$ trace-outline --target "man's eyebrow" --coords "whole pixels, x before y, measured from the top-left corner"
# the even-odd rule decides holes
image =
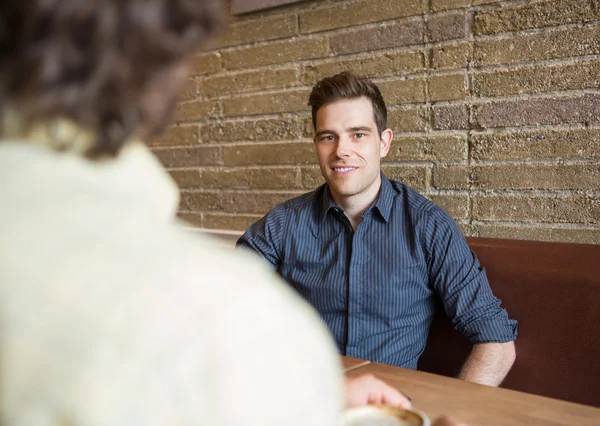
[[[355,127],[351,127],[346,131],[353,132],[361,132],[359,131],[367,132],[371,132],[373,131],[371,127],[367,126],[353,126]],[[318,137],[327,134],[335,134],[335,132],[331,130],[325,129],[324,129],[317,132],[316,132],[315,136]]]
[[[322,130],[321,130],[317,132],[316,132],[315,136],[318,137],[327,134],[331,134],[335,133],[331,130],[326,129]]]
[[[357,127],[353,127],[349,128],[349,131],[354,132],[361,131],[365,131],[372,132],[372,128],[368,126],[355,126]]]

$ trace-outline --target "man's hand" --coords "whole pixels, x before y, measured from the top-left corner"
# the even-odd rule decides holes
[[[389,405],[409,409],[412,407],[411,400],[395,389],[371,374],[365,374],[360,376],[346,378],[346,407],[351,407],[367,405]]]

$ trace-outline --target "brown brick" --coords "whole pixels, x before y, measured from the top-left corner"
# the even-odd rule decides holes
[[[431,135],[419,136],[421,137],[414,136],[394,137],[389,153],[386,157],[386,161],[458,161],[467,159],[467,142],[465,136],[455,135]]]
[[[583,223],[600,223],[600,198],[596,197],[570,196],[565,197],[557,196],[486,196],[473,198],[473,218],[479,220],[502,221],[548,222]]]
[[[465,12],[456,12],[456,13],[437,15],[432,15],[428,17],[427,26],[427,38],[428,42],[436,42],[464,38],[466,33],[465,28]]]
[[[205,96],[212,97],[217,97],[225,94],[258,91],[275,88],[285,88],[294,86],[298,84],[297,71],[295,65],[286,67],[256,71],[246,71],[233,74],[209,76],[204,78],[200,84],[201,91]]]
[[[202,227],[206,229],[236,230],[244,231],[252,224],[261,218],[263,215],[236,215],[221,213],[205,213],[203,216]]]
[[[398,18],[422,14],[424,11],[423,0],[397,0],[391,2],[387,0],[364,0],[354,3],[342,5],[335,5],[331,7],[320,9],[299,14],[300,33],[309,33],[327,30],[342,27],[348,27],[367,23],[391,20]]]
[[[450,189],[463,190],[470,189],[471,183],[469,167],[464,166],[439,166],[432,169],[432,179],[433,187],[437,189]]]
[[[402,182],[417,190],[424,190],[427,185],[427,167],[401,166],[389,165],[383,162],[381,168],[384,174],[390,179],[397,180]]]
[[[316,188],[325,183],[325,181],[321,173],[319,166],[315,166],[311,167],[305,167],[301,169],[301,173],[302,185],[303,188],[311,190]]]
[[[431,0],[430,5],[430,10],[434,12],[461,8],[469,6],[474,6],[498,2],[498,0]]]
[[[438,130],[467,129],[469,126],[469,114],[466,105],[452,105],[448,106],[433,106],[432,110],[433,112],[433,128]]]
[[[200,178],[200,174],[198,169],[193,170],[170,170],[169,172],[174,180],[177,184],[179,188],[191,188],[203,186]]]
[[[542,241],[549,241],[575,243],[600,244],[600,229],[597,227],[585,227],[569,228],[532,226],[523,226],[506,224],[484,223],[478,223],[473,225],[470,235],[482,237]]]
[[[213,192],[181,191],[180,210],[192,211],[196,211],[217,210],[221,209],[221,201],[218,193]]]
[[[494,64],[507,64],[566,57],[573,57],[600,54],[600,27],[584,27],[582,28],[570,28],[563,30],[532,34],[516,35],[508,39],[476,40],[474,46],[474,64],[478,66]]]
[[[502,8],[503,9],[475,12],[473,19],[473,34],[482,35],[516,31],[575,23],[580,23],[600,19],[600,10],[594,1],[555,0]]]
[[[243,192],[221,192],[222,205],[223,211],[230,213],[259,214],[265,214],[271,209],[277,205],[299,195],[299,193],[286,192],[282,193]]]
[[[192,227],[202,228],[203,213],[182,212],[178,212],[177,215],[178,218],[183,221],[187,223],[185,224]]]
[[[471,223],[466,223],[464,220],[458,219],[454,221],[456,222],[459,229],[465,237],[474,237],[478,236],[473,224]]]
[[[466,97],[465,74],[455,74],[457,75],[432,76],[427,79],[428,87],[428,99],[434,102],[456,100],[464,99]]]
[[[600,129],[575,129],[562,131],[547,130],[484,134],[472,133],[472,158],[479,160],[514,159],[529,158],[533,159],[578,158],[600,158]]]
[[[313,84],[325,77],[331,76],[340,72],[349,70],[362,77],[373,78],[413,73],[423,71],[425,68],[423,52],[419,51],[383,54],[376,57],[371,57],[315,64],[309,64],[303,65],[302,72],[302,82],[306,84]]]
[[[541,66],[533,68],[530,67],[516,70],[489,72],[474,74],[472,78],[473,94],[484,97],[513,94],[530,93],[596,88],[600,86],[600,64],[597,60],[592,62],[577,63],[558,66]]]
[[[190,101],[192,102],[178,103],[176,114],[176,121],[180,122],[193,121],[203,121],[209,118],[214,118],[219,116],[219,105],[218,101]]]
[[[163,134],[152,140],[149,145],[153,146],[166,145],[170,145],[174,146],[179,145],[189,145],[198,143],[199,136],[197,124],[190,126],[170,126]]]
[[[268,119],[266,120],[215,123],[203,125],[200,127],[201,140],[207,142],[259,141],[268,141],[296,139],[301,136],[302,132],[301,122],[296,119]]]
[[[470,6],[471,4],[471,0],[430,0],[430,11],[434,12],[448,10],[453,9],[457,9]]]
[[[431,49],[431,67],[434,69],[466,69],[473,56],[473,45],[469,42],[465,42],[456,45],[436,47]]]
[[[267,165],[290,164],[299,164],[316,163],[316,156],[313,142],[309,143],[292,143],[270,144],[266,145],[258,144],[230,146],[223,147],[223,157],[225,165],[236,165],[240,166],[249,165]]]
[[[422,78],[414,78],[416,79],[404,80],[400,80],[378,83],[378,86],[388,106],[403,104],[412,104],[425,102],[425,86],[426,80]]]
[[[224,116],[244,116],[266,114],[289,112],[307,111],[309,107],[307,105],[310,89],[300,89],[298,90],[292,90],[255,95],[243,96],[222,100]]]
[[[362,52],[370,52],[382,49],[420,44],[424,43],[424,33],[423,20],[412,18],[373,28],[354,30],[332,36],[331,41],[331,48],[333,53],[337,55]]]
[[[274,64],[278,64],[325,57],[329,55],[329,49],[328,40],[324,38],[311,38],[309,39],[301,39],[290,41],[278,42],[266,45],[256,46],[237,49],[223,52],[222,56],[224,68],[229,69],[235,69]]]
[[[389,127],[396,132],[416,132],[425,131],[428,129],[429,115],[429,111],[427,108],[419,107],[418,108],[396,109],[388,111],[388,127]]]
[[[461,194],[453,195],[443,194],[441,195],[427,195],[427,197],[437,205],[445,210],[455,219],[461,219],[468,218],[469,214],[469,197],[465,194]]]
[[[499,3],[499,0],[471,0],[471,6],[477,6],[494,3]]]
[[[297,21],[296,17],[292,15],[279,17],[267,18],[256,20],[237,22],[229,26],[227,33],[213,43],[215,47],[219,48],[262,41],[291,37],[297,33]]]
[[[251,189],[282,189],[299,188],[300,184],[300,173],[298,168],[281,168],[244,168],[203,170],[201,180],[203,188]]]
[[[166,168],[177,167],[188,167],[204,165],[216,165],[221,164],[221,152],[219,147],[187,147],[183,148],[155,149],[153,152]]]
[[[508,164],[504,165],[474,166],[470,167],[464,166],[437,167],[433,169],[433,186],[438,189],[469,189],[492,190],[598,190],[600,186],[600,166],[587,164],[567,165],[543,165]]]
[[[198,85],[196,80],[192,78],[188,78],[185,82],[181,90],[179,98],[181,100],[188,100],[196,98],[198,95]]]
[[[302,119],[303,135],[304,137],[308,138],[312,141],[314,136],[315,130],[312,121],[312,115],[306,117]]]
[[[475,126],[486,128],[548,124],[558,124],[579,123],[588,124],[593,121],[600,121],[600,96],[591,94],[569,98],[552,98],[520,100],[513,100],[473,105],[473,118]]]
[[[198,75],[214,73],[221,70],[221,56],[217,53],[206,53],[197,55],[192,58],[191,65],[190,75],[194,76]]]
[[[493,189],[522,190],[600,190],[600,165],[579,164],[557,165],[540,165],[508,164],[504,165],[476,166],[472,167],[471,178],[474,187],[478,189],[493,190]]]

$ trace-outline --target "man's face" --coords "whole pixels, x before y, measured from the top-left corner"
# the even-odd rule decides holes
[[[361,202],[370,203],[374,200],[378,193],[381,181],[380,174],[380,160],[388,153],[392,137],[392,133],[390,129],[383,130],[381,139],[374,119],[372,103],[369,99],[363,97],[355,99],[341,100],[325,105],[318,110],[316,116],[316,132],[314,140],[318,159],[322,175],[329,185],[334,199],[338,204],[354,200]]]

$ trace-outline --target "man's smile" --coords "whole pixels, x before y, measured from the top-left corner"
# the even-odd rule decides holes
[[[333,167],[332,170],[337,173],[346,173],[351,172],[357,169],[357,167],[345,166],[347,167]]]

